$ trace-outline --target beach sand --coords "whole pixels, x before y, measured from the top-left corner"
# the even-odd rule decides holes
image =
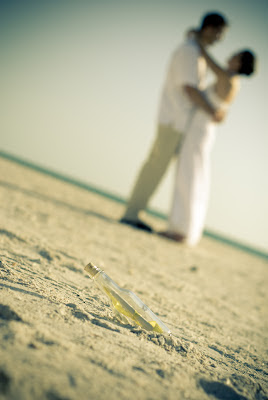
[[[267,346],[268,264],[266,260],[206,237],[193,249],[118,223],[123,210],[123,205],[13,162],[0,158],[0,248],[0,399],[24,400],[143,399],[219,399],[224,400],[267,399]],[[100,267],[120,286],[131,290],[143,300],[172,331],[172,336],[148,332],[130,325],[124,325],[115,318],[106,297],[83,269],[90,261]],[[159,229],[164,228],[164,221],[148,216],[146,220]]]

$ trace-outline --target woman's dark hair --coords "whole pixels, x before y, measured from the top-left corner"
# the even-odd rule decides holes
[[[211,26],[216,28],[221,27],[228,26],[228,23],[225,17],[222,15],[218,13],[207,13],[203,18],[201,24],[201,30],[209,26]]]
[[[255,67],[255,57],[253,53],[249,50],[244,50],[240,52],[240,57],[241,65],[239,70],[239,74],[247,75],[247,76],[251,75],[254,71]]]

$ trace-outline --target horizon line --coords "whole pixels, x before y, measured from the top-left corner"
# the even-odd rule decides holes
[[[0,157],[4,158],[8,160],[16,163],[57,179],[68,183],[94,193],[110,199],[111,200],[121,204],[126,204],[126,199],[118,195],[111,193],[99,188],[94,185],[84,182],[53,170],[42,166],[10,153],[0,150]],[[236,240],[229,238],[224,235],[214,232],[215,231],[204,229],[204,235],[212,239],[236,248],[251,254],[268,260],[268,254],[264,251]],[[149,214],[155,217],[163,220],[167,220],[167,215],[160,211],[153,209],[148,208],[146,211]]]

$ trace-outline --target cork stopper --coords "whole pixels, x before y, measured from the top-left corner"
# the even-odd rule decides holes
[[[102,272],[102,270],[93,264],[91,263],[90,263],[83,269],[86,271],[87,271],[92,279],[95,279],[96,275],[101,272]]]

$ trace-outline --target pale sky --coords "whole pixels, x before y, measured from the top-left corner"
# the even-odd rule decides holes
[[[228,19],[230,27],[223,41],[211,48],[211,52],[222,64],[235,51],[248,47],[254,50],[258,57],[258,70],[255,77],[242,79],[241,91],[231,108],[227,119],[217,130],[217,137],[212,156],[212,185],[206,228],[228,237],[264,250],[268,250],[268,173],[267,74],[268,69],[267,38],[268,1],[264,0],[202,0],[142,0],[134,2],[125,0],[61,1],[32,2],[7,0],[0,3],[0,88],[1,117],[0,122],[0,149],[81,180],[127,199],[137,173],[150,148],[155,132],[158,104],[167,66],[171,53],[184,36],[187,29],[198,25],[203,14],[209,11],[222,12]],[[173,176],[172,166],[152,200],[149,206],[167,213],[169,208]]]

